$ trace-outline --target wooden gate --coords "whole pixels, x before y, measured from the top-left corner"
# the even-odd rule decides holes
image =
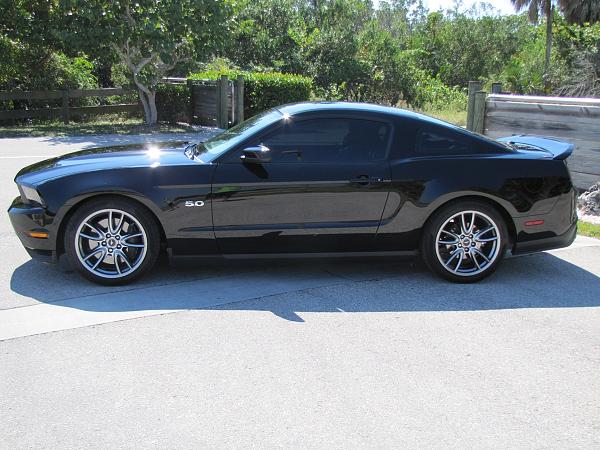
[[[220,128],[227,128],[244,120],[243,107],[243,96],[244,82],[241,76],[234,81],[229,80],[226,76],[222,76],[219,80],[187,80],[191,98],[191,114],[192,122],[196,124],[211,126],[216,126]]]

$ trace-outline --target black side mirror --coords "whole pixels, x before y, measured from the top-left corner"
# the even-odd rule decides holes
[[[272,161],[271,160],[271,156],[269,148],[263,145],[258,146],[243,148],[242,152],[242,156],[239,158],[245,163],[253,163],[258,164]]]

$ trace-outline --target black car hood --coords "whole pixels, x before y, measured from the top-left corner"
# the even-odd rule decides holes
[[[28,184],[35,184],[52,179],[76,173],[136,167],[152,167],[187,164],[200,162],[192,162],[184,153],[186,147],[190,143],[183,141],[172,141],[168,142],[145,143],[103,147],[88,149],[45,160],[26,167],[19,171],[16,177],[16,181]]]

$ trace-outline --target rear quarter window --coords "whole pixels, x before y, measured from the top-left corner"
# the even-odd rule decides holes
[[[483,149],[481,144],[474,139],[471,139],[467,136],[452,130],[435,127],[423,127],[417,133],[415,147],[415,153],[419,156],[443,156],[466,155],[481,154],[488,153]]]

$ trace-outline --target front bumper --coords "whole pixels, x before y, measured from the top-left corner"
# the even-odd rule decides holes
[[[58,259],[55,227],[52,226],[52,217],[48,216],[47,211],[41,206],[22,203],[21,198],[16,198],[9,209],[8,212],[11,223],[19,239],[31,257],[46,262],[56,262]],[[42,232],[48,232],[48,238],[35,238],[28,234],[33,231]]]

